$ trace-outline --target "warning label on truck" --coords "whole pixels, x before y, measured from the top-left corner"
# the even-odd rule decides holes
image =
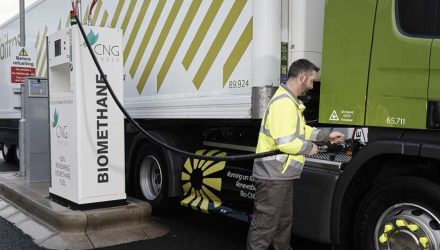
[[[341,121],[348,122],[353,122],[354,111],[352,110],[342,110],[341,112],[342,116]]]
[[[334,121],[339,121],[339,118],[337,114],[336,110],[333,110],[332,114],[330,115],[329,120]]]

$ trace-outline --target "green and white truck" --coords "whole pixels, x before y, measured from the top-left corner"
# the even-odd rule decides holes
[[[295,183],[294,212],[294,233],[313,240],[333,244],[335,249],[440,249],[440,75],[440,2],[436,0],[279,0],[143,0],[100,0],[92,13],[88,13],[89,0],[82,0],[83,23],[120,28],[124,33],[124,106],[137,121],[152,134],[169,145],[206,155],[228,155],[254,152],[262,115],[267,104],[279,84],[286,81],[287,66],[298,58],[308,58],[322,69],[318,87],[302,99],[307,107],[306,118],[312,125],[345,131],[348,139],[343,146],[320,145],[320,152],[316,157],[308,158],[301,179]],[[140,135],[127,122],[125,139],[127,193],[150,201],[156,211],[164,208],[176,199],[183,205],[205,213],[217,213],[247,221],[251,217],[254,190],[251,161],[235,162],[219,162],[185,159],[161,148]],[[70,0],[40,0],[26,10],[26,42],[37,51],[36,63],[38,76],[46,75],[46,36],[69,25]],[[19,35],[19,20],[15,17],[0,27],[0,54],[5,55],[11,39]],[[7,84],[2,84],[2,91],[11,87]]]

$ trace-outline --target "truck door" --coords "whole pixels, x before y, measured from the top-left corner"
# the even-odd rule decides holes
[[[429,85],[428,94],[428,108],[427,127],[430,128],[440,129],[440,116],[439,112],[440,108],[440,4],[437,0],[436,12],[435,33],[435,38],[433,42],[431,54],[430,73]]]
[[[434,27],[436,0],[378,0],[370,67],[370,76],[367,94],[367,104],[366,125],[373,126],[392,127],[413,128],[426,129],[426,113],[429,73],[430,54]]]

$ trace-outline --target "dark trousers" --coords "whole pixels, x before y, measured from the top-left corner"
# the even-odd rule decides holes
[[[247,250],[267,250],[271,244],[274,250],[288,250],[292,249],[290,242],[292,226],[293,202],[293,180],[263,180],[255,179],[256,190],[254,204],[254,210],[248,234]]]

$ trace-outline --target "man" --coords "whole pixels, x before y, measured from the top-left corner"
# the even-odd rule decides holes
[[[247,249],[267,249],[271,244],[275,250],[284,250],[291,249],[290,242],[292,223],[293,189],[293,180],[300,178],[305,160],[305,155],[312,155],[318,152],[317,146],[311,141],[320,141],[329,140],[333,143],[338,143],[344,141],[344,135],[340,132],[316,129],[306,125],[303,113],[305,107],[298,97],[304,95],[308,90],[313,89],[313,85],[317,78],[319,68],[307,60],[301,59],[292,63],[288,72],[288,79],[285,85],[281,84],[269,103],[262,120],[257,148],[257,153],[279,149],[285,154],[255,159],[253,171],[256,189],[254,204],[254,211],[248,235],[248,242]]]

